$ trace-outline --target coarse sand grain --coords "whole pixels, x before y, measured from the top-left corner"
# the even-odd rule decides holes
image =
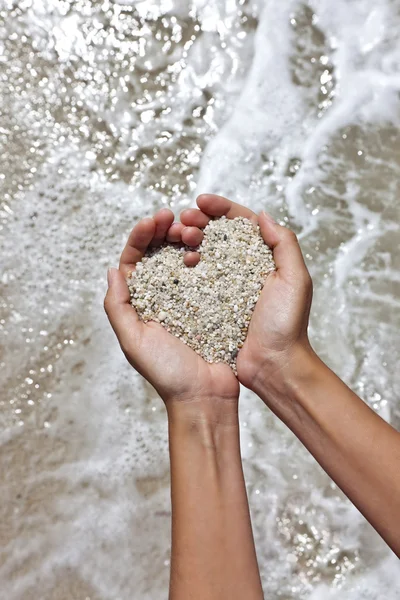
[[[128,279],[132,305],[143,321],[156,321],[198,353],[209,363],[226,362],[236,374],[236,357],[245,340],[251,317],[267,276],[275,267],[271,250],[264,242],[258,226],[253,225],[251,221],[241,217],[232,220],[223,217],[211,220],[204,230],[204,238],[198,249],[202,258],[196,266],[187,268],[182,258],[187,248],[174,244],[166,244],[149,250]]]

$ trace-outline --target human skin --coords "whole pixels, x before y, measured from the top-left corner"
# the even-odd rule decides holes
[[[198,209],[188,209],[181,214],[182,225],[181,236],[190,245],[201,238],[200,228],[205,226],[209,218],[225,215],[229,218],[242,216],[258,223],[265,242],[272,248],[277,269],[267,279],[253,314],[245,344],[238,354],[237,365],[238,378],[241,383],[255,392],[274,413],[289,427],[393,550],[400,558],[400,433],[378,416],[324,364],[311,347],[307,333],[312,294],[312,283],[295,234],[264,213],[258,216],[249,209],[220,196],[205,193],[197,198]],[[199,261],[200,256],[197,252],[189,254],[191,266]]]
[[[133,270],[150,245],[159,245],[165,240],[173,242],[181,241],[183,228],[180,224],[173,224],[173,213],[164,208],[152,218],[143,219],[135,226],[122,253],[119,269],[110,269],[108,275],[109,286],[104,304],[106,312],[124,353],[130,364],[153,385],[165,403],[168,419],[171,472],[172,529],[170,600],[219,600],[227,598],[234,600],[261,600],[263,595],[255,551],[240,452],[238,410],[239,383],[227,364],[208,364],[201,357],[155,322],[142,323],[131,305],[126,276]],[[193,229],[188,235],[194,242],[198,233]]]

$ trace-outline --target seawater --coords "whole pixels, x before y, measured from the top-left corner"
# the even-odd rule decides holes
[[[400,177],[400,5],[398,0],[314,0],[209,0],[179,1],[0,0],[0,241],[1,245],[0,456],[0,593],[6,600],[128,600],[165,599],[169,577],[170,513],[166,415],[153,389],[128,367],[102,311],[107,266],[115,265],[128,233],[137,219],[167,205],[177,214],[203,192],[221,193],[258,211],[264,209],[297,232],[316,287],[311,322],[311,341],[324,360],[378,413],[400,429],[399,329],[400,321],[399,185]],[[254,396],[242,389],[241,402],[242,450],[258,553],[266,598],[289,600],[371,600],[399,598],[400,574],[398,560],[294,437]]]

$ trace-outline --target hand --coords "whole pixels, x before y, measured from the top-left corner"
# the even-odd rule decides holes
[[[104,302],[105,310],[123,351],[130,364],[151,383],[168,406],[182,400],[187,404],[197,400],[206,403],[212,413],[228,404],[237,412],[237,401],[239,393],[239,385],[235,376],[229,366],[223,363],[209,364],[190,348],[156,322],[143,323],[130,303],[130,293],[125,279],[144,255],[149,246],[160,245],[166,240],[170,242],[179,242],[182,238],[183,224],[173,223],[174,215],[169,209],[162,209],[152,218],[143,218],[133,229],[121,256],[119,269],[110,269],[108,274],[109,286]]]
[[[198,197],[197,202],[199,209],[188,209],[182,212],[181,221],[185,227],[181,234],[186,243],[203,239],[197,228],[204,227],[210,218],[224,215],[228,218],[245,217],[259,224],[264,241],[272,249],[277,270],[269,274],[254,311],[246,340],[238,355],[237,362],[238,379],[245,386],[255,391],[267,381],[270,387],[278,385],[281,378],[302,353],[313,353],[307,337],[307,329],[312,297],[312,281],[303,259],[296,235],[288,229],[279,225],[264,212],[258,216],[251,210],[222,197],[210,194],[203,194]],[[192,263],[199,258],[197,252],[195,256],[187,255]]]

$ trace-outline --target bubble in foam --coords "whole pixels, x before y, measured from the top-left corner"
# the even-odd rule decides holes
[[[387,417],[399,425],[397,366],[395,287],[398,205],[394,192],[399,172],[396,143],[398,95],[394,76],[399,62],[398,17],[391,4],[382,0],[371,7],[363,1],[310,4],[312,15],[298,3],[222,3],[173,6],[166,14],[161,3],[119,4],[78,2],[49,11],[23,4],[0,9],[6,31],[0,142],[4,148],[0,170],[3,297],[0,318],[8,349],[0,361],[6,397],[1,406],[2,426],[16,424],[16,429],[4,430],[1,438],[7,498],[7,559],[0,572],[4,595],[11,600],[29,597],[132,598],[132,590],[142,599],[164,598],[168,583],[170,505],[166,424],[161,403],[125,362],[102,311],[106,266],[117,264],[118,253],[136,219],[163,205],[182,207],[190,203],[194,189],[218,191],[257,209],[268,208],[275,217],[296,227],[315,279],[313,341],[327,361],[378,411],[384,399]],[[265,408],[245,393],[242,404],[243,451],[264,588],[278,598],[395,599],[399,585],[397,565],[377,537],[322,475],[320,469]],[[334,584],[334,566],[325,562],[338,549],[341,580]],[[147,51],[139,58],[133,33],[141,31]],[[294,28],[289,19],[305,13],[305,23]],[[305,563],[298,560],[303,547]]]

